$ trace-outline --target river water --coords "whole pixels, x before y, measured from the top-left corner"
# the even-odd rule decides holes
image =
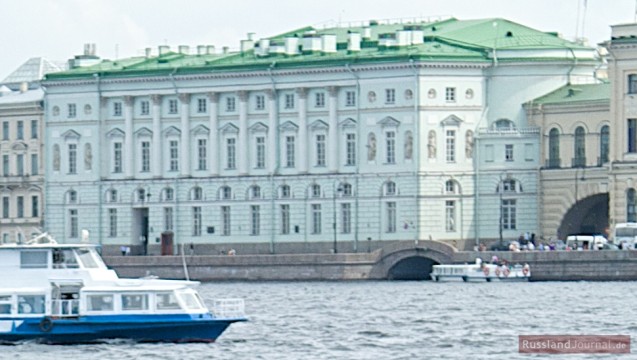
[[[606,334],[630,335],[633,340],[637,338],[637,282],[611,282],[475,283],[393,282],[256,282],[203,284],[199,291],[207,301],[215,297],[244,297],[250,322],[234,324],[213,344],[137,344],[124,341],[116,341],[103,344],[59,346],[28,343],[0,347],[0,359],[313,359],[539,359],[551,356],[518,354],[518,335],[571,334],[593,335]],[[560,359],[582,359],[582,355],[552,355]],[[637,354],[637,342],[632,347],[632,352]],[[622,358],[637,358],[634,354]]]

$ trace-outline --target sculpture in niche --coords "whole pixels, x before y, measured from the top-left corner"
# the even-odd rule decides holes
[[[368,150],[368,161],[372,161],[375,160],[376,152],[376,138],[374,133],[369,133],[368,138],[368,146],[367,144]]]
[[[85,170],[91,170],[92,168],[92,151],[91,144],[87,143],[86,145],[85,143],[84,156],[84,164]]]
[[[473,147],[474,143],[473,132],[469,129],[466,133],[465,144],[465,155],[467,159],[469,159],[473,157]]]
[[[428,158],[433,159],[437,158],[436,157],[436,132],[433,130],[431,130],[428,135]]]
[[[58,146],[57,144],[53,146],[53,170],[56,171],[60,171],[60,151],[59,144]]]
[[[413,153],[413,136],[410,130],[405,135],[405,145],[404,153],[405,159],[409,160],[412,159]]]

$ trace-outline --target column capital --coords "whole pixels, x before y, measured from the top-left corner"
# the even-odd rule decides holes
[[[339,87],[337,86],[330,86],[326,88],[329,94],[329,96],[334,97],[336,97],[338,93]]]
[[[302,88],[297,88],[296,91],[297,94],[300,99],[306,99],[307,97],[307,88],[300,87]]]
[[[124,96],[124,104],[127,106],[133,106],[135,97],[133,96]]]
[[[161,105],[162,97],[162,95],[154,94],[150,96],[151,100],[154,105]]]
[[[190,101],[190,94],[186,93],[181,93],[177,95],[179,99],[182,104],[188,104]]]
[[[248,91],[242,90],[241,91],[237,91],[237,95],[240,101],[243,102],[247,101],[248,97]]]
[[[218,103],[219,99],[219,93],[217,92],[208,92],[207,94],[208,100],[212,103]]]

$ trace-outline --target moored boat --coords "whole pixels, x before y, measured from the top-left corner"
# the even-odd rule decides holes
[[[194,288],[200,283],[193,281],[146,279],[120,279],[114,271],[107,268],[97,251],[98,246],[87,244],[60,244],[44,233],[26,244],[7,244],[0,246],[0,262],[5,275],[0,281],[0,342],[14,342],[26,340],[33,340],[50,343],[80,343],[100,341],[108,339],[126,339],[145,342],[214,342],[231,323],[245,321],[244,304],[242,299],[215,300],[210,311]]]
[[[515,265],[511,266],[507,264],[486,264],[478,261],[474,264],[446,265],[434,265],[430,276],[432,280],[437,281],[489,282],[494,281],[503,281],[507,282],[522,281],[529,281],[531,274],[529,264],[521,265]]]

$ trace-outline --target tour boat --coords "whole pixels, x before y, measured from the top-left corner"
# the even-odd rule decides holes
[[[200,283],[193,281],[149,279],[120,279],[114,271],[107,268],[98,252],[98,246],[89,244],[60,244],[45,233],[24,244],[4,244],[0,246],[0,263],[4,274],[0,280],[0,342],[9,343],[27,340],[49,343],[76,343],[97,342],[109,339],[125,339],[143,342],[214,342],[231,323],[247,320],[244,314],[244,304],[242,299],[226,299],[214,301],[211,312],[194,288]]]
[[[531,274],[529,264],[521,265],[515,265],[511,266],[507,265],[489,264],[483,263],[477,260],[475,264],[449,265],[434,265],[430,276],[433,281],[453,281],[476,282],[507,281],[505,282],[524,281],[529,281]]]

